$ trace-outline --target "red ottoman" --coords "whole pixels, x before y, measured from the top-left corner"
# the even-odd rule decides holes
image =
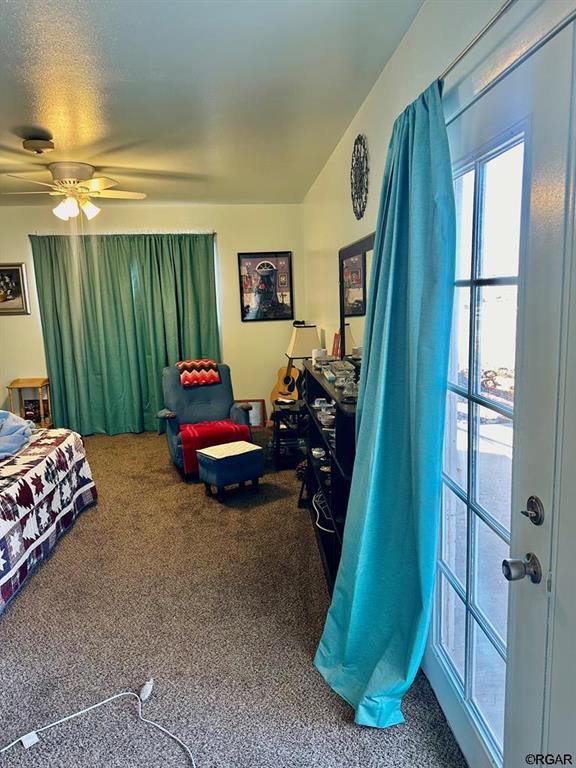
[[[198,474],[198,468],[196,451],[200,449],[241,440],[250,441],[250,429],[248,425],[239,425],[229,419],[224,420],[180,425],[180,431],[184,469],[185,474]]]

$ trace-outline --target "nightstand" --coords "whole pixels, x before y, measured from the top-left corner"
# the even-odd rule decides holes
[[[14,405],[14,390],[18,393],[19,414],[22,418],[26,418],[23,390],[30,389],[34,389],[39,400],[38,423],[40,427],[46,427],[50,426],[52,417],[52,409],[51,405],[49,379],[45,377],[36,377],[34,378],[22,378],[14,379],[7,387],[9,395],[10,409],[12,412],[16,412]],[[47,414],[44,408],[44,398],[46,398],[47,406]]]

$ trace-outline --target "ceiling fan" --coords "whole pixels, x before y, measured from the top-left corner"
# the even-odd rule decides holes
[[[11,178],[17,179],[26,183],[38,185],[49,188],[45,191],[5,192],[1,194],[12,195],[47,194],[53,196],[64,196],[63,200],[53,209],[53,213],[60,219],[65,221],[78,216],[81,210],[89,221],[102,210],[93,203],[92,199],[145,199],[147,194],[113,189],[119,183],[112,179],[104,176],[94,177],[95,167],[86,163],[70,162],[55,162],[48,165],[49,170],[52,175],[52,183],[35,181],[11,174],[6,174]]]

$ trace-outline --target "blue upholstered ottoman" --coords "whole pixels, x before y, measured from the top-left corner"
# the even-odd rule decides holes
[[[205,483],[207,495],[212,495],[212,486],[216,487],[218,496],[222,497],[226,485],[237,484],[243,486],[246,481],[251,481],[254,490],[258,489],[259,479],[263,474],[263,452],[261,447],[245,441],[238,441],[197,450],[199,470],[199,479]]]

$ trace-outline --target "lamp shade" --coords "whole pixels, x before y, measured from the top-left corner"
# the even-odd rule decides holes
[[[57,205],[53,210],[54,215],[64,221],[66,221],[71,218],[78,216],[80,211],[77,200],[73,197],[67,197]]]
[[[69,218],[74,218],[78,216],[80,212],[78,201],[73,197],[67,197],[65,201],[66,210],[68,214]]]
[[[291,359],[308,358],[312,357],[312,350],[319,347],[320,343],[316,327],[315,325],[299,325],[293,327],[292,335],[285,355]]]
[[[87,219],[89,220],[93,219],[96,215],[98,215],[101,209],[95,205],[89,200],[85,200],[80,203],[80,206]]]
[[[356,342],[353,336],[350,325],[349,323],[345,323],[345,346],[346,354],[351,354],[352,350],[356,345]]]
[[[54,215],[63,221],[68,221],[70,217],[68,212],[67,205],[66,206],[67,201],[63,199],[53,210]]]

